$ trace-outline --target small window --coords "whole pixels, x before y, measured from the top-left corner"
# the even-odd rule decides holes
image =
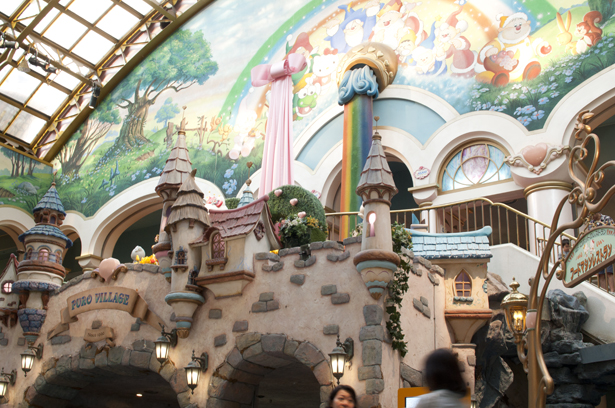
[[[30,260],[32,257],[33,248],[31,247],[30,246],[27,250],[25,257],[26,260]]]
[[[51,224],[55,225],[56,223],[56,217],[52,215],[50,218],[50,224]]]
[[[212,258],[216,259],[223,258],[224,258],[225,254],[225,243],[220,234],[216,233],[212,238]]]
[[[12,290],[12,287],[13,281],[4,281],[2,284],[2,293],[5,294],[10,294]]]
[[[182,249],[180,249],[176,254],[176,264],[179,265],[185,265],[186,263],[186,254],[184,250]]]
[[[370,237],[374,237],[375,235],[375,231],[376,213],[374,212],[370,212],[367,217],[368,225],[369,228],[367,236]]]
[[[45,248],[39,250],[38,259],[40,261],[48,261],[49,259],[49,250]]]
[[[467,298],[471,297],[472,284],[471,280],[469,276],[465,271],[461,271],[455,279],[455,292],[457,297],[462,298]]]

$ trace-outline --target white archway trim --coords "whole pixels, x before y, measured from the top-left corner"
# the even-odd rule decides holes
[[[20,208],[11,206],[2,206],[2,217],[0,220],[0,226],[11,238],[15,243],[18,248],[23,249],[23,244],[18,240],[18,236],[35,226],[35,224],[32,216],[24,210]]]

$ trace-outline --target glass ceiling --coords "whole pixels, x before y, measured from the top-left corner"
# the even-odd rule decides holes
[[[72,121],[88,105],[94,81],[100,81],[103,87],[134,55],[157,35],[171,22],[193,5],[207,0],[7,0],[0,0],[0,30],[6,41],[17,41],[18,48],[0,48],[0,142],[42,158],[49,150]],[[56,73],[50,73],[53,69],[46,69],[28,63],[34,56],[41,61],[41,65],[49,64],[57,69]]]

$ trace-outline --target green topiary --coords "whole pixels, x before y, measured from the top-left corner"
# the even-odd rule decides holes
[[[316,196],[309,191],[299,186],[286,185],[278,188],[283,192],[278,198],[273,191],[269,193],[268,205],[270,210],[273,222],[276,223],[291,216],[303,211],[309,216],[316,218],[321,228],[320,234],[316,231],[312,232],[311,242],[325,240],[327,235],[327,226],[324,208]],[[289,203],[295,197],[298,201],[297,205],[293,206]]]
[[[234,197],[232,198],[226,198],[225,201],[226,206],[229,210],[237,208],[238,205],[240,200],[239,198]]]

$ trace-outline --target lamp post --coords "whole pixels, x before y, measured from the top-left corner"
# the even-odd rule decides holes
[[[574,135],[576,144],[571,150],[568,164],[569,176],[573,181],[573,187],[569,194],[561,200],[555,211],[549,231],[548,239],[542,253],[536,273],[530,282],[530,293],[527,300],[517,290],[519,284],[514,281],[511,285],[512,291],[501,303],[505,309],[507,323],[515,337],[518,355],[528,376],[528,408],[545,408],[546,398],[554,389],[554,382],[547,368],[541,345],[541,317],[549,284],[554,277],[563,281],[564,287],[571,288],[588,279],[614,260],[615,255],[607,257],[600,262],[592,264],[582,249],[585,243],[592,240],[593,234],[602,233],[606,236],[607,232],[598,230],[612,229],[592,220],[593,216],[601,211],[615,194],[615,184],[598,197],[607,170],[615,168],[615,159],[598,166],[600,155],[600,138],[591,132],[592,128],[587,124],[594,116],[590,111],[583,111],[578,114]],[[562,259],[555,261],[550,268],[549,263],[555,244],[566,230],[573,230],[578,228],[581,232],[578,238],[566,236],[576,241],[569,255]],[[578,215],[573,221],[559,225],[559,217],[566,202],[577,205]],[[588,147],[593,143],[594,153],[591,164],[587,169],[581,162],[590,156]],[[578,174],[588,174],[583,181]],[[591,264],[591,268],[586,268],[587,264]],[[579,266],[585,262],[585,267]]]
[[[177,329],[174,329],[169,332],[164,332],[164,325],[161,325],[161,335],[158,339],[154,341],[155,347],[155,352],[157,360],[163,365],[168,359],[169,349],[177,345],[178,338],[177,333]]]
[[[347,338],[344,343],[341,343],[338,333],[337,337],[336,346],[329,355],[330,357],[332,372],[333,376],[337,379],[338,385],[340,384],[340,380],[344,373],[346,363],[352,359],[354,350],[354,342],[352,338]]]
[[[192,394],[194,394],[194,389],[197,387],[201,373],[207,370],[208,366],[208,353],[202,353],[200,357],[195,357],[195,352],[193,349],[192,355],[192,359],[190,363],[184,368],[186,373],[187,384],[192,391]]]

